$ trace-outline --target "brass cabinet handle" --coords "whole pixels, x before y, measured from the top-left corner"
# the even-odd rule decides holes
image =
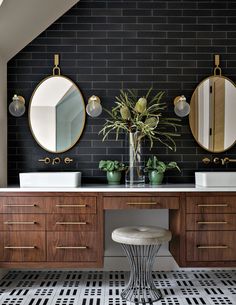
[[[33,225],[37,223],[38,222],[32,221],[27,221],[29,222],[25,221],[7,221],[5,222],[4,223],[4,224],[9,225]]]
[[[159,203],[155,202],[128,202],[125,204],[130,205],[156,205]]]
[[[85,225],[88,223],[86,222],[56,222],[56,225]]]
[[[85,246],[56,246],[56,249],[86,249],[89,247]]]
[[[217,245],[219,246],[215,245],[209,246],[204,246],[198,245],[197,248],[200,249],[225,249],[229,248],[229,246],[223,245]]]
[[[228,204],[197,204],[198,207],[228,207]]]
[[[35,246],[6,246],[3,248],[8,249],[34,249],[37,247]]]
[[[27,205],[23,204],[6,204],[3,206],[8,207],[35,207],[38,205],[34,204]]]
[[[55,206],[60,208],[69,207],[75,207],[82,208],[88,206],[86,204],[76,205],[70,205],[58,204]]]
[[[208,225],[209,223],[209,225],[218,224],[228,224],[228,222],[224,221],[197,221],[197,224],[204,224]]]

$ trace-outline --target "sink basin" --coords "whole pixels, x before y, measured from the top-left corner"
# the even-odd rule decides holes
[[[236,172],[195,172],[195,183],[197,186],[206,187],[236,187]]]
[[[27,187],[31,188],[38,187],[79,187],[81,184],[81,172],[32,172],[28,173],[21,173],[19,174],[20,180],[20,187],[26,188]]]

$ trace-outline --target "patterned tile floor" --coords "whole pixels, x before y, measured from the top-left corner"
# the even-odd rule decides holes
[[[91,272],[69,271],[11,271],[0,281],[0,305],[125,305],[130,303],[121,300],[119,296],[127,280],[128,276],[128,272]],[[161,301],[154,303],[160,305],[236,305],[236,270],[213,270],[209,271],[203,270],[197,270],[193,271],[153,272],[153,274],[156,286],[160,288],[164,297]]]

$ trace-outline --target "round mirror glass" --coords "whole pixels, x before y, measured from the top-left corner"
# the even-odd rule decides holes
[[[69,79],[63,76],[51,76],[42,81],[37,87],[32,95],[29,110],[29,120],[32,134],[39,145],[47,151],[57,153],[66,151],[76,144],[82,133],[85,122],[85,107],[82,95],[78,87]]]
[[[230,148],[236,141],[236,120],[235,116],[236,110],[236,88],[234,83],[226,77],[220,76],[212,76],[202,81],[195,90],[191,98],[189,120],[192,133],[195,139],[201,147],[211,152],[222,152]]]

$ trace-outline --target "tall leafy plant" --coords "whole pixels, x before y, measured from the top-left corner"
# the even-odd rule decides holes
[[[137,92],[133,90],[120,91],[120,95],[116,97],[115,105],[110,111],[106,110],[109,115],[100,133],[103,133],[103,140],[105,140],[111,132],[115,131],[117,140],[122,131],[129,133],[139,132],[139,141],[146,136],[150,141],[150,150],[153,146],[154,141],[160,142],[172,150],[176,150],[176,145],[173,137],[179,136],[177,129],[179,120],[178,118],[166,117],[162,114],[166,111],[167,107],[166,103],[161,101],[164,94],[162,91],[154,95],[152,93],[152,88],[150,88],[144,97],[139,98]]]

